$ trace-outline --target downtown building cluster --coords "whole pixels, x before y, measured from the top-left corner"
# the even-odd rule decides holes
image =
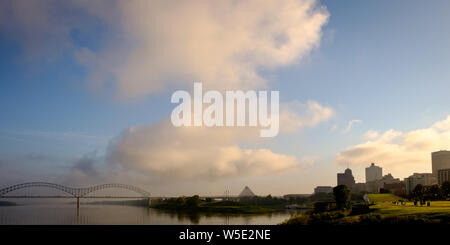
[[[427,186],[437,184],[441,184],[447,181],[450,181],[450,151],[444,150],[431,153],[432,173],[414,173],[410,176],[402,180],[395,178],[389,173],[383,176],[383,169],[373,163],[365,169],[365,183],[356,183],[351,169],[347,168],[343,173],[337,173],[337,185],[343,184],[349,186],[352,193],[380,193],[389,192],[398,195],[409,195],[417,185]],[[314,193],[328,193],[332,192],[332,186],[318,186],[314,189]]]

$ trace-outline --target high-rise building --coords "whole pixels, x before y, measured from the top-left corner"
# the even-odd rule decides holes
[[[344,172],[345,173],[338,173],[337,176],[337,185],[341,185],[342,184],[346,185],[351,188],[355,183],[354,177],[353,177],[351,169],[347,168]]]
[[[377,166],[373,163],[371,163],[371,166],[366,168],[365,167],[365,171],[366,183],[369,183],[367,182],[378,180],[382,178],[382,168],[378,166]]]
[[[401,182],[400,179],[396,178],[394,178],[390,173],[377,180],[370,181],[366,183],[366,190],[370,193],[379,193],[381,189],[383,189],[384,188],[386,184],[390,184],[399,183]]]
[[[414,173],[414,174],[405,179],[406,190],[407,194],[410,194],[418,184],[422,184],[420,185],[425,186],[436,184],[437,184],[437,178],[434,174],[430,173]]]
[[[440,150],[442,151],[439,151],[431,153],[432,159],[432,171],[433,175],[437,177],[438,171],[438,170],[443,169],[449,169],[450,167],[450,151],[444,150]]]
[[[437,177],[438,179],[438,184],[442,185],[444,182],[449,181],[450,181],[450,169],[440,169],[439,168]]]

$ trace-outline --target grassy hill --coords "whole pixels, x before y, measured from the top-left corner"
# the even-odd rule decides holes
[[[375,209],[375,213],[379,213],[385,215],[396,215],[419,214],[429,214],[434,213],[432,214],[443,213],[450,214],[450,201],[431,201],[429,206],[423,205],[425,206],[414,206],[413,202],[408,202],[404,205],[395,205],[388,203],[383,203],[374,205],[372,209]]]
[[[384,202],[390,202],[397,201],[403,199],[403,198],[396,196],[392,194],[368,194],[369,202],[373,202],[377,203]]]
[[[450,201],[431,201],[429,206],[425,205],[421,206],[419,205],[415,206],[413,202],[409,201],[405,202],[404,205],[396,204],[391,203],[399,200],[403,198],[390,194],[369,194],[368,197],[370,202],[375,202],[375,205],[370,207],[372,211],[371,215],[379,217],[381,219],[394,220],[419,220],[427,222],[437,222],[450,223]]]
[[[407,201],[402,204],[395,204],[391,201],[398,201],[399,197],[389,194],[376,194],[371,196],[375,204],[371,205],[368,213],[358,214],[353,215],[340,211],[335,211],[319,213],[307,213],[297,214],[282,223],[286,225],[298,225],[321,224],[420,224],[431,223],[450,224],[450,201],[431,201],[430,206],[426,205],[414,205],[414,202]]]

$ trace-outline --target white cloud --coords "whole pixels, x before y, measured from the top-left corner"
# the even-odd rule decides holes
[[[202,127],[183,127],[175,128],[168,119],[158,124],[132,128],[123,132],[117,140],[111,147],[108,161],[113,164],[121,166],[126,169],[146,173],[150,176],[155,176],[179,180],[212,179],[236,176],[246,176],[272,174],[300,166],[295,157],[275,153],[268,149],[242,149],[239,144],[259,139],[258,131],[247,128],[231,127],[214,128]]]
[[[234,1],[184,0],[176,1],[154,0],[110,1],[69,0],[65,1],[48,0],[34,1],[24,4],[19,1],[10,1],[6,0],[0,9],[0,27],[22,44],[28,57],[40,60],[73,53],[78,61],[89,69],[91,84],[100,87],[113,85],[120,97],[136,97],[174,87],[179,88],[194,81],[203,82],[207,89],[253,89],[266,87],[266,80],[258,73],[262,69],[268,70],[295,63],[307,55],[313,49],[319,45],[323,27],[327,21],[329,14],[326,9],[315,0],[296,0],[264,1],[252,0]],[[83,30],[93,35],[101,27],[103,37],[99,50],[90,50],[74,41],[71,35],[73,30]]]
[[[369,130],[369,131],[365,133],[362,137],[364,139],[369,140],[373,140],[379,137],[379,132],[373,130]]]
[[[118,95],[125,98],[136,97],[166,89],[190,87],[193,81],[203,82],[206,89],[250,89],[263,88],[268,84],[258,71],[263,70],[268,71],[278,67],[292,64],[302,59],[313,49],[319,46],[323,28],[330,14],[317,0],[293,0],[271,1],[246,0],[242,1],[219,1],[197,0],[168,1],[160,0],[106,1],[70,0],[62,2],[54,0],[44,0],[25,4],[14,1],[6,1],[0,9],[0,28],[8,33],[22,44],[28,57],[39,61],[60,55],[73,53],[80,64],[86,66],[90,72],[89,80],[91,85],[116,89]],[[100,28],[91,24],[102,24],[103,38],[98,50],[91,50],[74,41],[71,35],[73,30],[81,30],[91,33]]]
[[[318,156],[305,156],[300,159],[300,162],[306,166],[311,166],[315,164],[320,160],[320,157]]]
[[[321,29],[328,19],[328,12],[314,0],[259,1],[255,0],[237,1],[157,1],[138,0],[134,1],[119,1],[118,8],[121,14],[119,25],[126,39],[117,41],[114,45],[95,55],[85,51],[78,53],[78,58],[85,64],[90,63],[92,74],[91,80],[98,85],[104,83],[111,74],[121,97],[135,97],[156,92],[175,85],[179,87],[197,81],[202,81],[207,89],[252,89],[266,87],[266,82],[257,71],[263,68],[273,69],[280,66],[292,64],[308,54],[313,48],[319,45],[321,34]]]
[[[346,128],[344,129],[343,133],[347,133],[351,131],[351,130],[355,124],[362,123],[362,120],[355,119],[350,121],[349,121]]]
[[[146,174],[155,178],[184,180],[203,179],[207,180],[230,177],[273,174],[302,166],[308,166],[313,164],[318,160],[318,156],[306,156],[298,160],[293,156],[275,153],[268,149],[254,149],[244,148],[240,145],[257,145],[263,140],[259,135],[260,127],[174,127],[168,119],[154,125],[135,127],[124,131],[110,147],[107,161],[115,166],[121,167],[127,171],[133,171]],[[327,120],[334,115],[333,109],[321,105],[314,101],[309,101],[305,104],[296,101],[284,105],[280,119],[280,125],[284,134],[303,127],[312,127],[321,122]]]
[[[293,156],[274,153],[270,149],[248,148],[243,148],[242,145],[257,145],[265,140],[259,136],[260,127],[174,127],[168,119],[157,124],[131,128],[125,131],[111,144],[107,160],[111,164],[116,168],[118,166],[127,172],[128,171],[143,173],[156,179],[185,180],[207,180],[241,176],[269,175],[295,168],[312,165],[319,159],[315,156],[306,156],[298,160]],[[285,109],[286,116],[280,118],[281,128],[287,128],[293,130],[303,127],[312,127],[321,122],[327,120],[334,115],[334,111],[330,108],[322,106],[316,102],[310,101],[305,104],[296,101],[285,105],[284,109],[289,108],[289,115]],[[285,130],[284,133],[290,132]]]
[[[370,140],[354,146],[349,147],[339,153],[336,157],[335,161],[339,164],[345,165],[349,163],[353,165],[360,165],[365,166],[372,162],[376,162],[383,167],[387,171],[405,178],[414,172],[431,172],[431,152],[450,148],[450,115],[445,120],[437,122],[428,128],[414,130],[406,133],[393,130],[389,130],[376,136],[371,130],[365,134],[371,136]]]
[[[283,104],[280,109],[280,131],[283,133],[295,132],[296,131],[303,127],[313,127],[320,123],[328,120],[335,115],[334,110],[330,107],[325,107],[314,101],[309,101],[305,104],[297,101],[294,101],[289,103]]]

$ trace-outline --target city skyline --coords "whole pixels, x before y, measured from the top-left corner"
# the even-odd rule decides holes
[[[372,2],[350,1],[345,5],[333,1],[295,0],[276,2],[245,1],[241,3],[200,1],[194,3],[157,1],[69,1],[46,0],[22,4],[17,1],[3,1],[0,10],[0,112],[0,188],[27,181],[47,181],[72,186],[117,182],[133,184],[161,196],[222,194],[226,190],[237,195],[247,185],[258,195],[280,195],[298,193],[312,193],[316,186],[335,186],[337,173],[342,173],[349,165],[357,183],[365,182],[365,168],[374,163],[397,178],[404,179],[415,173],[432,173],[431,152],[450,149],[450,99],[447,92],[450,88],[450,55],[448,30],[450,3],[445,1],[380,1]],[[195,82],[201,82],[206,90],[279,91],[280,107],[280,132],[275,138],[261,139],[253,128],[188,127],[176,128],[170,122],[170,114],[175,106],[169,99],[176,90],[192,91]]]

